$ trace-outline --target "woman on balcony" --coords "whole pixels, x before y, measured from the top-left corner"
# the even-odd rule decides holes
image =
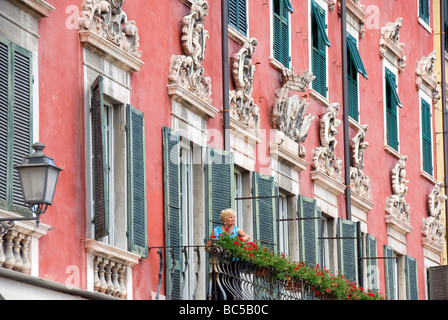
[[[225,209],[221,211],[220,218],[223,222],[223,226],[218,226],[214,227],[209,240],[206,246],[207,247],[211,246],[213,242],[211,239],[218,238],[225,234],[229,234],[235,237],[239,236],[244,242],[248,241],[250,238],[243,230],[235,226],[234,227],[235,221],[235,213],[233,209]]]

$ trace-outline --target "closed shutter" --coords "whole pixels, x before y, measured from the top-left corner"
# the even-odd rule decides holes
[[[447,264],[442,266],[436,266],[428,268],[428,280],[429,284],[428,288],[429,300],[448,300],[448,268]]]
[[[242,34],[246,36],[247,34],[247,13],[246,0],[228,0],[228,12],[229,24]]]
[[[397,105],[401,105],[401,103],[398,96],[395,75],[386,68],[386,109],[387,143],[388,145],[398,151],[398,144],[399,146],[398,137],[398,118]]]
[[[326,97],[327,93],[326,64],[326,46],[330,46],[326,30],[325,14],[325,10],[323,9],[312,0],[312,24],[311,28],[312,34],[312,72],[316,77],[312,83],[313,89],[315,90],[323,96]]]
[[[384,259],[385,269],[386,296],[386,299],[391,300],[393,300],[397,298],[395,294],[396,290],[395,285],[396,285],[396,281],[395,276],[396,278],[395,269],[396,261],[394,258],[393,260],[394,256],[393,250],[391,247],[384,245],[384,257],[387,259]]]
[[[429,24],[429,0],[419,0],[419,17],[425,22]]]
[[[209,234],[210,234],[214,226],[221,225],[220,214],[222,210],[229,208],[235,209],[234,162],[232,152],[225,151],[212,148],[207,148],[206,179],[207,195],[209,218]]]
[[[321,212],[316,203],[317,200],[300,195],[299,194],[297,207],[298,213],[299,242],[300,246],[300,260],[306,263],[307,265],[322,264],[321,248],[322,244],[321,233],[322,224],[321,219]]]
[[[379,288],[378,268],[377,257],[377,243],[376,238],[369,234],[366,234],[366,252],[367,260],[367,289],[371,289],[373,292],[377,292]]]
[[[146,181],[145,158],[145,141],[144,118],[144,114],[132,106],[127,104],[127,164],[128,172],[127,176],[128,204],[128,216],[129,244],[130,250],[146,258],[147,256],[147,231],[146,208]]]
[[[254,214],[254,220],[255,224],[254,229],[254,238],[272,251],[277,251],[277,242],[276,203],[275,199],[276,193],[276,186],[273,177],[254,172],[253,171],[252,194],[254,198],[253,202]]]
[[[433,171],[432,162],[432,148],[431,125],[431,108],[429,104],[423,99],[421,101],[421,112],[422,124],[421,128],[422,132],[422,150],[423,170],[432,176]]]
[[[92,120],[93,156],[94,186],[93,190],[94,194],[95,226],[95,238],[100,239],[106,236],[109,230],[109,198],[107,182],[108,170],[108,166],[106,160],[106,146],[104,104],[102,81],[102,77],[100,74],[91,86],[92,100],[91,104]]]
[[[288,7],[287,3],[283,0],[274,0],[273,20],[274,34],[273,44],[274,50],[274,58],[283,64],[285,67],[289,68],[289,63],[290,59],[289,54],[289,14]]]
[[[358,85],[357,74],[355,66],[353,60],[349,57],[348,64],[347,84],[348,90],[348,100],[349,114],[353,119],[357,121],[359,120],[358,97]]]
[[[405,268],[406,284],[406,288],[407,300],[418,300],[418,286],[417,265],[417,259],[409,256],[405,256]]]
[[[5,209],[20,212],[27,212],[23,198],[21,185],[17,170],[14,170],[13,167],[20,164],[25,156],[29,156],[32,137],[32,88],[33,84],[32,69],[32,54],[27,50],[0,36],[0,203]]]
[[[181,298],[181,279],[182,257],[181,252],[182,236],[180,186],[180,139],[178,133],[166,127],[163,127],[163,160],[164,194],[165,237],[165,245],[169,247],[165,254],[165,258],[167,297],[168,299],[177,300]]]
[[[338,221],[338,245],[339,267],[339,271],[350,281],[354,282],[358,282],[358,263],[357,236],[357,227],[356,222],[351,221],[339,218]]]

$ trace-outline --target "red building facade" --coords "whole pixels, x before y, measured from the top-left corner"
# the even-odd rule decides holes
[[[208,254],[203,248],[222,209],[233,207],[237,214],[237,224],[253,238],[296,261],[322,265],[392,299],[428,299],[427,269],[440,265],[445,241],[438,218],[445,199],[440,190],[435,154],[434,105],[439,98],[437,75],[433,71],[432,0],[402,4],[378,0],[347,0],[343,10],[340,1],[308,0],[228,1],[228,15],[223,14],[220,1],[86,0],[35,1],[1,0],[0,41],[8,55],[2,55],[4,103],[7,126],[20,129],[20,124],[11,120],[17,95],[11,85],[19,68],[14,58],[22,50],[29,59],[27,108],[30,123],[25,148],[38,140],[46,145],[45,151],[62,168],[54,201],[37,229],[33,223],[20,222],[3,236],[3,262],[0,280],[14,279],[10,272],[45,279],[49,296],[67,294],[90,298],[159,299],[208,299]],[[14,202],[11,172],[2,181],[5,192],[0,213],[3,218],[22,213],[22,204]],[[18,286],[11,284],[0,292],[6,299],[20,296]],[[11,147],[4,154],[15,152],[14,134],[6,132],[1,136]],[[11,171],[13,160],[4,160],[4,168]],[[184,261],[190,262],[184,277],[181,273]],[[320,219],[299,220],[307,216]]]

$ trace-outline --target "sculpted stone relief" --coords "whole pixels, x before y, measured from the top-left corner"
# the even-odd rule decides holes
[[[336,118],[339,110],[339,103],[333,103],[328,106],[327,111],[320,119],[320,136],[321,146],[313,150],[312,163],[312,167],[316,170],[322,171],[339,182],[343,182],[342,171],[342,160],[334,154],[337,143],[336,137],[338,129],[342,122],[342,121]]]
[[[441,188],[443,187],[443,183],[437,182],[428,197],[429,217],[423,219],[423,224],[422,233],[423,237],[434,241],[442,245],[443,245],[444,241],[444,236],[445,228],[441,221],[441,214],[443,211],[443,204],[447,198],[443,193],[442,195]]]
[[[380,52],[380,57],[384,59],[386,52],[390,52],[397,60],[398,68],[399,71],[403,71],[406,65],[406,57],[403,52],[404,44],[399,42],[400,38],[400,31],[403,22],[403,18],[399,18],[394,22],[388,22],[385,27],[381,27]]]
[[[283,68],[283,75],[282,88],[276,90],[276,101],[274,107],[273,105],[271,120],[273,128],[279,130],[283,134],[299,144],[299,157],[304,158],[306,154],[305,148],[301,143],[305,141],[310,126],[315,117],[305,113],[309,104],[306,100],[301,98],[297,95],[289,96],[290,90],[304,92],[310,83],[315,77],[312,73],[305,71],[300,77],[300,73],[294,76],[294,68],[289,69]]]
[[[170,83],[176,83],[210,104],[212,103],[211,94],[211,78],[203,76],[204,71],[202,65],[205,56],[206,42],[208,38],[208,32],[204,27],[204,20],[208,13],[208,5],[207,1],[197,1],[192,4],[190,13],[183,18],[182,37],[181,39],[182,43],[183,55],[173,55],[171,58],[171,67],[169,77]]]
[[[366,176],[362,170],[364,166],[364,153],[367,148],[369,144],[365,139],[366,134],[368,129],[368,125],[362,125],[357,134],[351,139],[352,159],[352,165],[350,168],[350,176],[351,182],[350,182],[352,190],[360,195],[369,199],[371,199],[370,184],[370,180],[368,176]]]
[[[437,103],[440,98],[440,87],[437,82],[437,75],[434,71],[434,66],[436,58],[436,51],[432,51],[428,57],[424,57],[417,63],[416,70],[416,85],[418,90],[424,82],[430,89],[432,93],[433,102]]]
[[[405,167],[408,156],[403,156],[397,163],[395,167],[391,170],[391,176],[392,188],[393,192],[392,196],[387,198],[386,211],[387,213],[408,224],[410,224],[410,205],[406,201],[405,197],[407,193],[408,187],[405,185],[410,181],[406,179],[406,171]]]
[[[244,44],[240,51],[233,56],[233,63],[232,67],[233,81],[235,86],[235,90],[231,90],[229,94],[230,116],[236,120],[244,124],[253,129],[259,129],[259,119],[260,115],[259,108],[255,103],[252,97],[253,87],[253,80],[256,67],[252,63],[252,57],[258,42],[255,38],[251,38],[248,42]]]
[[[124,0],[84,0],[81,16],[78,21],[81,29],[84,30],[89,30],[112,42],[125,51],[138,58],[141,57],[141,51],[139,51],[139,42],[138,29],[134,21],[128,21],[127,15],[121,8]]]

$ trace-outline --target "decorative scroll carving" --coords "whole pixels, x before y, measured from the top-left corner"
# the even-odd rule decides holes
[[[342,171],[342,160],[338,157],[335,156],[335,150],[337,143],[336,137],[337,133],[337,129],[341,124],[341,120],[336,118],[339,110],[339,103],[333,103],[328,106],[327,111],[320,119],[320,135],[321,147],[316,148],[313,152],[312,166],[316,170],[322,171],[339,182],[343,182]]]
[[[368,129],[368,125],[363,125],[359,130],[357,134],[351,139],[352,159],[352,166],[350,167],[350,171],[351,187],[353,191],[366,198],[371,199],[370,184],[370,180],[368,176],[366,176],[362,170],[364,166],[364,153],[367,148],[369,144],[365,139],[366,133]]]
[[[416,71],[416,83],[417,89],[420,89],[423,83],[428,86],[432,93],[433,102],[437,103],[440,98],[440,87],[437,82],[437,75],[434,71],[434,66],[436,58],[436,51],[432,51],[428,57],[424,57],[419,61],[417,62]]]
[[[447,198],[441,191],[442,186],[443,188],[443,183],[437,182],[428,197],[429,217],[423,219],[423,223],[422,234],[423,237],[434,241],[439,244],[443,245],[444,241],[444,236],[445,228],[441,221],[441,214],[443,211],[443,204]]]
[[[403,156],[397,163],[395,167],[391,170],[391,176],[392,188],[393,192],[392,196],[387,198],[386,211],[389,214],[406,223],[406,224],[410,224],[410,205],[406,202],[405,197],[407,193],[408,187],[405,185],[409,182],[406,178],[406,173],[405,166],[408,156]]]
[[[304,158],[306,154],[304,146],[300,144],[305,141],[310,126],[315,117],[305,113],[309,104],[306,100],[301,98],[297,95],[289,96],[290,89],[295,91],[304,92],[310,83],[315,77],[312,73],[305,71],[301,77],[299,74],[294,75],[294,69],[283,68],[283,73],[282,88],[276,90],[276,102],[272,109],[271,120],[273,128],[278,130],[284,135],[288,137],[298,144],[299,144],[299,157]],[[283,142],[284,138],[279,142],[279,144]]]
[[[128,20],[126,13],[121,10],[122,5],[124,0],[84,0],[81,16],[78,20],[81,29],[91,31],[110,41],[125,51],[138,58],[140,58],[142,53],[139,50],[139,42],[138,29],[134,21]]]
[[[171,58],[171,67],[169,77],[170,83],[176,83],[210,104],[212,103],[211,94],[211,78],[202,76],[204,72],[202,65],[204,60],[206,44],[208,37],[208,32],[204,27],[204,20],[208,13],[208,5],[207,1],[197,1],[192,4],[190,13],[183,18],[182,39],[182,46],[184,55],[173,55]]]
[[[394,22],[388,22],[385,27],[381,27],[380,52],[380,57],[384,58],[387,52],[391,53],[397,60],[398,67],[399,71],[403,71],[406,65],[406,57],[403,52],[404,44],[399,42],[400,38],[400,30],[402,26],[403,18],[399,18]]]
[[[244,44],[240,51],[233,56],[233,78],[235,89],[230,91],[229,106],[230,104],[230,116],[236,120],[254,129],[259,129],[259,108],[255,103],[252,97],[253,87],[253,78],[256,67],[252,63],[252,56],[257,45],[257,41],[255,38],[251,38],[248,42]]]

